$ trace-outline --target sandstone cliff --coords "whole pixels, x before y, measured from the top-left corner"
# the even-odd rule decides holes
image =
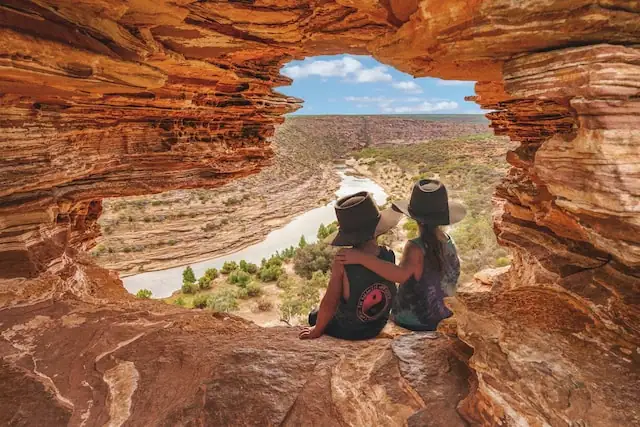
[[[314,54],[366,53],[413,75],[478,81],[476,102],[495,111],[488,115],[495,131],[522,143],[507,157],[513,166],[497,193],[496,234],[515,253],[514,267],[487,292],[461,295],[453,302],[460,338],[473,347],[471,390],[461,409],[467,419],[477,424],[625,426],[639,424],[640,266],[640,135],[637,130],[640,110],[640,3],[626,0],[418,1],[312,0],[190,1],[10,0],[0,3],[0,154],[0,296],[2,300],[2,414],[11,422],[40,425],[42,418],[56,424],[150,424],[185,424],[196,419],[213,424],[266,422],[273,424],[317,413],[318,401],[361,405],[382,393],[376,385],[359,394],[345,388],[363,378],[352,358],[344,357],[345,376],[314,376],[332,384],[331,399],[312,399],[321,392],[303,391],[295,401],[276,400],[273,390],[290,390],[305,381],[299,371],[324,366],[334,375],[339,367],[295,349],[292,340],[256,329],[245,334],[221,319],[220,337],[207,333],[174,334],[172,327],[189,331],[178,311],[161,315],[153,303],[145,307],[127,302],[117,281],[106,287],[108,274],[81,255],[95,243],[102,198],[185,188],[215,187],[268,166],[273,152],[266,141],[284,113],[294,110],[300,102],[272,91],[290,81],[278,73],[286,61]],[[263,364],[247,368],[257,382],[246,382],[232,370],[210,371],[209,380],[194,379],[190,366],[204,366],[191,357],[203,342],[214,365],[234,367],[240,361],[266,356]],[[189,398],[161,401],[163,411],[149,403],[170,395],[177,385],[161,373],[187,374],[193,380],[181,390]],[[363,412],[338,410],[333,418],[313,421],[317,424],[368,425],[379,421],[340,415]],[[260,415],[242,415],[237,409],[241,390],[252,390]],[[424,373],[413,352],[397,364],[419,378]],[[442,408],[434,408],[415,424],[454,419]],[[304,363],[291,366],[273,355],[292,348]],[[405,403],[402,409],[384,404],[384,413],[405,415],[421,406]],[[404,384],[395,374],[383,373],[375,378],[389,385]],[[239,342],[255,342],[255,346],[231,350]],[[387,394],[403,401],[400,391],[387,389]],[[363,351],[373,344],[352,344]]]

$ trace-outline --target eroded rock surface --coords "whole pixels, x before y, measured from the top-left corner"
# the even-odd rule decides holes
[[[143,303],[123,300],[118,304],[90,304],[69,298],[4,311],[0,344],[4,356],[0,371],[3,386],[0,395],[0,424],[6,425],[190,425],[194,423],[214,426],[231,425],[288,425],[293,426],[400,425],[412,419],[427,411],[444,425],[465,425],[454,408],[468,393],[467,347],[457,340],[442,336],[435,340],[414,334],[355,343],[328,338],[315,341],[299,341],[297,328],[261,328],[235,317],[198,310],[175,309],[160,302]]]
[[[493,130],[523,144],[507,156],[513,167],[497,192],[496,231],[501,242],[514,250],[513,269],[487,293],[462,295],[453,302],[460,336],[475,349],[469,365],[478,373],[462,409],[472,422],[490,425],[634,425],[639,423],[639,308],[640,178],[638,149],[640,6],[637,1],[599,0],[357,1],[262,0],[230,2],[11,0],[0,4],[0,280],[2,338],[2,415],[6,422],[37,424],[39,415],[55,424],[101,424],[137,420],[146,425],[161,419],[172,425],[186,419],[238,424],[290,422],[295,425],[306,415],[319,424],[395,423],[421,409],[421,402],[399,380],[405,365],[358,384],[358,354],[381,354],[367,374],[394,363],[381,341],[357,345],[324,340],[299,344],[293,332],[271,331],[191,313],[160,313],[126,301],[118,281],[81,254],[95,243],[102,198],[184,188],[215,187],[255,172],[269,163],[273,153],[267,141],[283,114],[296,108],[300,101],[272,91],[290,81],[278,74],[285,61],[310,55],[365,52],[412,75],[477,80],[475,101],[490,109]],[[247,396],[266,409],[239,412],[239,398]],[[331,383],[331,405],[316,406],[315,396],[325,396]],[[236,362],[249,363],[256,358],[262,362],[243,375]],[[385,413],[361,413],[374,400]],[[217,400],[222,382],[231,400]],[[312,368],[319,373],[309,383],[303,372]],[[174,371],[180,382],[160,373]],[[410,415],[419,425],[426,416]],[[338,354],[354,355],[343,361]]]

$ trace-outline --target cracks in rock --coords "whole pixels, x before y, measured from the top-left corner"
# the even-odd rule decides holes
[[[32,355],[30,355],[33,363],[33,373],[43,380],[41,381],[44,386],[52,391],[55,397],[62,405],[68,409],[74,411],[75,407],[74,403],[62,395],[52,379],[47,375],[39,371],[38,371],[36,358]]]

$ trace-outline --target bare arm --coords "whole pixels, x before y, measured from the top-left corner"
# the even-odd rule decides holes
[[[388,280],[401,284],[407,281],[412,275],[417,278],[421,275],[423,258],[420,249],[414,244],[407,242],[404,249],[401,262],[399,266],[381,259],[377,257],[355,249],[342,249],[335,258],[344,264],[359,264]]]
[[[320,337],[335,314],[342,292],[342,284],[344,273],[344,265],[338,262],[334,259],[331,272],[331,278],[326,292],[320,304],[315,327],[311,328],[307,328],[300,333],[300,339],[312,339]]]

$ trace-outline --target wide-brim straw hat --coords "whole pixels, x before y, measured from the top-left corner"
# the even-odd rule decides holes
[[[342,198],[336,202],[335,209],[339,227],[338,231],[334,233],[325,239],[326,242],[334,246],[354,246],[372,239],[387,232],[397,225],[402,217],[402,214],[390,208],[380,212],[370,193],[362,191]]]
[[[423,224],[436,226],[437,225],[449,225],[458,222],[464,218],[466,214],[466,209],[460,202],[449,200],[447,191],[444,185],[438,180],[424,179],[415,183],[412,192],[411,197],[409,201],[405,200],[397,201],[392,203],[393,209]]]

